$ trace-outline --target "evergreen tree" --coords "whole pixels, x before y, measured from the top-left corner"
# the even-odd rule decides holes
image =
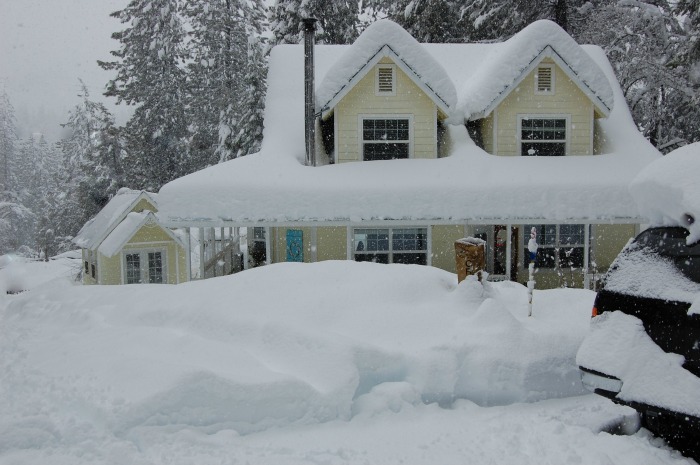
[[[303,38],[303,32],[302,19],[312,17],[318,19],[316,39],[317,43],[330,44],[345,44],[352,43],[358,35],[359,17],[359,2],[350,0],[276,0],[275,4],[269,9],[269,21],[272,34],[271,45],[299,43]]]
[[[679,47],[686,41],[684,34],[668,3],[663,0],[654,0],[654,2],[604,3],[589,12],[585,26],[581,28],[578,41],[598,44],[603,48],[614,69],[636,122],[651,143],[658,146],[677,138],[688,138],[695,130],[698,113],[689,104],[690,88],[681,67],[675,66],[674,59],[678,54]]]
[[[554,21],[568,33],[576,38],[578,26],[583,20],[582,16],[585,9],[592,4],[585,0],[547,0],[543,2],[534,2],[530,0],[468,0],[461,8],[460,15],[470,22],[471,34],[471,41],[484,40],[505,40],[536,20],[547,19]]]
[[[67,238],[74,235],[87,220],[96,215],[118,189],[124,185],[123,174],[121,141],[113,117],[103,104],[90,100],[87,88],[81,81],[81,101],[69,114],[67,123],[61,125],[71,131],[68,137],[59,143],[64,162],[60,175],[65,182],[66,194],[57,208],[62,212],[60,216],[61,225],[56,225],[57,237]]]
[[[185,34],[178,0],[132,0],[125,9],[111,14],[129,26],[123,31],[114,33],[112,37],[121,43],[120,50],[111,52],[118,60],[111,62],[98,62],[103,69],[116,71],[116,78],[109,82],[105,95],[117,97],[117,102],[138,106],[125,128],[125,140],[127,147],[127,165],[129,169],[129,178],[134,187],[156,189],[167,182],[192,171],[187,159],[188,125],[185,114],[186,90],[186,76],[184,65],[187,58],[185,46]]]
[[[4,89],[0,94],[0,254],[16,250],[21,246],[20,235],[20,227],[32,217],[31,211],[21,202],[19,181],[17,177],[17,154],[18,142],[16,131],[14,109]]]
[[[239,103],[239,112],[237,132],[228,134],[228,129],[220,124],[220,147],[226,147],[222,142],[228,139],[232,140],[231,144],[233,149],[231,152],[220,150],[220,162],[226,160],[232,153],[236,156],[245,155],[259,151],[262,138],[264,109],[266,90],[266,77],[267,65],[264,54],[264,43],[252,36],[249,42],[247,56],[246,71],[242,81],[245,86],[242,93],[243,99]]]
[[[403,27],[420,42],[429,43],[464,42],[471,34],[470,24],[465,21],[461,12],[463,2],[454,0],[400,0],[396,1],[382,0],[369,0],[365,6],[371,11],[370,15],[374,17],[385,16]]]
[[[216,162],[250,152],[250,147],[240,147],[234,140],[241,131],[258,130],[254,125],[259,122],[246,120],[245,102],[251,97],[246,94],[251,90],[246,82],[246,76],[251,66],[256,66],[249,61],[254,57],[249,52],[251,38],[258,36],[262,33],[265,17],[264,8],[260,0],[216,0],[205,4],[194,0],[188,0],[185,11],[191,27],[190,53],[193,59],[188,67],[189,99],[188,108],[191,134],[190,147],[193,169],[198,169]],[[264,79],[264,75],[258,74],[257,79]]]

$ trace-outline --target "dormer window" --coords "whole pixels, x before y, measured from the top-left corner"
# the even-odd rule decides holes
[[[554,65],[542,64],[537,67],[537,71],[535,77],[535,90],[536,94],[554,94]]]
[[[376,95],[389,95],[391,96],[396,95],[395,72],[395,65],[378,65],[376,69],[376,84],[375,91]]]

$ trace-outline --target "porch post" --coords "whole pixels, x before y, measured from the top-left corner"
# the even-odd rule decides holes
[[[266,242],[265,240],[266,254],[266,265],[268,265],[272,263],[272,259],[271,252],[272,254],[271,239],[272,241],[271,234],[271,228],[269,227],[265,227],[265,234]]]
[[[512,278],[511,274],[512,260],[512,226],[510,223],[506,225],[506,279],[510,281]]]
[[[186,229],[185,227],[186,235],[186,277],[187,281],[191,281],[191,230],[188,226]]]
[[[204,273],[205,265],[206,258],[205,260],[205,236],[204,238],[205,230],[202,226],[199,229],[199,268],[200,272],[199,275],[199,279],[205,279]]]
[[[589,265],[590,247],[590,230],[591,226],[589,222],[584,225],[584,254],[583,261],[584,283],[584,289],[590,289]]]

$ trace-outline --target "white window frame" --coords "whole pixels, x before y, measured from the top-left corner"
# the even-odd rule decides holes
[[[358,145],[359,151],[358,158],[362,161],[366,161],[364,158],[364,147],[365,143],[374,143],[372,144],[382,143],[382,141],[372,140],[365,141],[363,131],[365,120],[408,120],[409,132],[409,136],[408,140],[401,140],[387,141],[384,143],[408,143],[408,159],[413,159],[414,141],[414,114],[360,114],[358,117]]]
[[[520,156],[523,156],[522,149],[522,120],[528,120],[561,119],[565,119],[565,138],[563,141],[565,144],[565,151],[564,156],[568,156],[570,149],[571,125],[571,114],[518,114],[517,131],[516,135],[517,151]],[[561,143],[562,140],[543,141],[535,140],[535,142],[550,143]]]
[[[572,248],[580,248],[582,252],[582,258],[583,262],[581,267],[576,267],[579,269],[587,269],[586,240],[591,235],[586,233],[586,229],[590,228],[590,224],[580,223],[564,223],[560,224],[532,224],[522,225],[521,242],[522,248],[525,252],[521,261],[522,269],[526,268],[529,261],[527,247],[530,236],[530,230],[532,226],[538,227],[538,235],[537,239],[538,245],[538,254],[545,250],[549,250],[553,251],[555,261],[552,267],[546,267],[542,269],[554,270],[561,267],[559,252],[563,249]],[[562,243],[561,226],[583,226],[581,243]],[[554,244],[546,244],[540,243],[540,235],[539,226],[551,227],[555,227],[555,237]]]
[[[355,243],[356,231],[373,231],[388,230],[388,250],[377,251],[378,253],[387,254],[389,264],[394,264],[394,254],[408,253],[425,254],[425,266],[431,265],[431,228],[427,226],[390,226],[392,227],[374,226],[370,227],[364,226],[356,226],[350,228],[350,235],[349,242],[351,255],[350,256],[351,260],[356,260],[356,252],[357,244]],[[400,230],[406,230],[408,229],[425,231],[425,250],[394,250],[393,246],[394,238],[394,232]],[[366,249],[367,245],[365,245],[365,254],[372,253]]]
[[[148,253],[153,252],[160,252],[162,259],[162,268],[163,280],[162,284],[169,284],[168,273],[168,264],[167,249],[164,247],[150,247],[148,248],[143,248],[123,249],[121,254],[122,276],[122,284],[127,284],[127,277],[126,256],[132,254],[140,254],[140,270],[142,282],[139,284],[151,284],[147,282],[148,275]]]
[[[536,95],[554,95],[555,91],[556,73],[554,64],[544,64],[540,63],[535,69],[534,90]],[[539,72],[540,68],[549,68],[551,75],[551,85],[549,90],[539,90]]]
[[[375,96],[396,96],[396,87],[397,89],[396,80],[396,66],[393,64],[377,64],[375,67]],[[380,69],[391,69],[391,77],[392,89],[390,92],[386,91],[381,91],[379,87],[379,73]]]

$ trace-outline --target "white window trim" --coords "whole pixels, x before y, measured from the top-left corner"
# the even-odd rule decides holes
[[[358,158],[360,161],[364,161],[364,144],[365,142],[363,136],[363,121],[366,119],[408,119],[409,123],[409,149],[408,158],[410,159],[414,158],[414,114],[358,114],[358,121],[357,131],[358,143]],[[381,141],[367,141],[370,143],[381,143]],[[396,142],[404,142],[402,141],[387,141],[387,143]]]
[[[522,121],[532,119],[565,119],[565,152],[564,156],[568,156],[570,151],[571,125],[571,114],[518,114],[517,128],[516,135],[517,151],[518,155],[522,156]],[[559,141],[550,141],[553,142],[561,142]],[[545,143],[548,141],[540,141]]]
[[[143,248],[123,249],[121,253],[121,262],[122,284],[126,284],[126,255],[129,254],[140,253],[140,264],[142,280],[148,277],[148,259],[147,254],[150,252],[161,252],[163,272],[163,284],[169,284],[168,273],[168,262],[167,249],[164,247],[151,247],[147,248]],[[140,284],[150,284],[144,281]]]
[[[535,71],[534,86],[534,90],[536,95],[555,95],[556,87],[555,88],[556,78],[556,73],[554,64],[549,64],[541,63],[536,66]],[[539,68],[546,68],[550,69],[551,77],[551,86],[549,91],[543,91],[539,90]]]
[[[396,96],[396,90],[397,86],[396,79],[397,75],[396,70],[396,66],[393,64],[382,64],[380,63],[375,66],[375,96]],[[380,91],[379,86],[379,69],[391,69],[392,77],[392,92]]]
[[[535,223],[527,225],[521,225],[520,241],[523,251],[527,246],[529,239],[530,231],[526,226],[540,226],[544,224],[545,227],[555,225],[555,244],[549,245],[539,243],[540,239],[539,234],[537,239],[538,245],[538,252],[545,250],[552,250],[566,248],[581,248],[584,252],[583,258],[584,262],[581,269],[587,269],[589,264],[585,261],[588,259],[588,252],[589,248],[586,243],[587,239],[590,240],[590,230],[591,224],[587,223]],[[584,234],[582,243],[568,244],[561,244],[561,226],[566,225],[584,225]],[[556,265],[551,268],[542,268],[545,270],[553,270],[561,266],[558,254],[555,257]],[[527,259],[527,254],[520,261],[519,268],[522,270],[527,269],[525,262]]]
[[[357,225],[348,227],[348,255],[349,259],[354,261],[356,255],[355,250],[356,246],[355,241],[355,230],[389,230],[389,235],[388,239],[389,243],[389,250],[385,251],[381,251],[381,253],[387,253],[390,259],[389,264],[393,264],[393,253],[426,253],[426,266],[432,266],[432,236],[431,232],[432,228],[429,226],[370,226]],[[426,234],[426,250],[396,251],[393,250],[393,239],[394,231],[402,229],[416,229],[425,230]]]

